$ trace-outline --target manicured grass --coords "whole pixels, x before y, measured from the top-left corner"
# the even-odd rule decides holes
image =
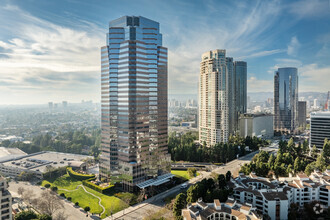
[[[58,193],[64,193],[66,197],[72,197],[72,203],[79,202],[79,206],[83,208],[87,206],[91,207],[90,208],[90,212],[93,213],[101,213],[102,211],[101,205],[100,207],[98,203],[99,200],[91,195],[86,193],[83,189],[84,188],[79,187],[79,189],[71,192],[69,192],[62,190],[58,190]]]
[[[171,173],[175,175],[180,178],[182,178],[188,180],[192,178],[193,177],[190,177],[187,171],[183,170],[171,170]],[[197,176],[199,175],[198,171],[197,174],[196,172]]]
[[[99,200],[95,197],[85,192],[81,186],[76,190],[77,186],[82,184],[82,182],[74,179],[67,174],[63,176],[58,178],[52,182],[46,180],[42,181],[41,185],[44,186],[48,183],[52,186],[58,186],[58,194],[64,193],[66,197],[72,197],[72,203],[79,202],[79,206],[83,208],[87,206],[91,207],[90,213],[101,213],[103,210],[101,206],[99,206],[98,202]],[[101,198],[101,203],[104,207],[106,211],[101,217],[103,218],[111,215],[111,209],[113,214],[129,206],[125,202],[118,198],[114,196],[110,196],[102,194],[96,191],[85,186],[85,189],[89,192]],[[74,190],[76,191],[68,192],[62,189],[70,190]]]
[[[77,188],[78,185],[82,184],[82,182],[74,179],[72,178],[67,174],[64,175],[56,179],[52,182],[46,181],[48,180],[43,180],[41,185],[43,185],[43,186],[48,183],[52,185],[52,186],[56,186],[60,189],[61,188],[69,190],[73,190]]]
[[[124,209],[125,208],[129,207],[128,206],[125,202],[118,198],[114,196],[110,196],[102,194],[98,192],[87,187],[85,187],[86,190],[101,198],[101,204],[105,207],[106,211],[106,212],[100,217],[105,218],[107,213],[107,217],[111,215],[111,208],[113,214]]]

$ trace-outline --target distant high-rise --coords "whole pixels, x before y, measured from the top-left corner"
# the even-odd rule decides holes
[[[49,109],[52,110],[53,108],[53,102],[48,102]]]
[[[298,111],[298,77],[297,68],[288,67],[286,68],[280,68],[275,72],[274,81],[274,131],[278,134],[290,134],[294,133],[297,127]]]
[[[110,22],[107,37],[107,45],[101,48],[101,108],[102,148],[100,168],[100,175],[105,178],[110,176],[113,181],[117,180],[123,183],[123,187],[127,190],[132,190],[141,183],[148,179],[160,176],[170,176],[170,158],[168,154],[167,141],[168,137],[167,104],[167,48],[162,46],[162,35],[159,28],[159,23],[140,16],[125,16]]]
[[[62,101],[62,104],[63,108],[66,108],[68,104],[68,102],[66,101]]]
[[[206,52],[202,56],[202,60],[200,64],[199,97],[199,140],[201,144],[205,143],[208,147],[220,142],[227,142],[229,135],[235,133],[238,129],[238,117],[240,113],[245,113],[247,107],[246,84],[246,77],[247,67],[246,62],[240,61],[234,62],[232,57],[226,57],[226,50],[214,50]]]
[[[318,149],[322,149],[324,144],[324,140],[326,139],[330,140],[330,112],[314,112],[310,114],[311,123],[310,126],[310,147],[312,147],[315,145]]]
[[[305,129],[306,125],[306,113],[307,115],[306,108],[307,110],[306,105],[306,101],[298,101],[298,126],[304,129]]]
[[[247,112],[247,63],[243,61],[236,61],[234,62],[235,82],[236,80],[235,87],[235,92],[234,90],[236,104],[235,119],[234,123],[235,123],[234,131],[238,131],[239,129],[238,123],[239,117],[242,113],[243,114]]]

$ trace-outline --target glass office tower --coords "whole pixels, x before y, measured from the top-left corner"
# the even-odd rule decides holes
[[[101,48],[101,96],[102,118],[101,122],[102,134],[102,149],[100,167],[100,176],[106,178],[110,177],[112,181],[122,182],[124,189],[132,191],[137,184],[144,181],[170,172],[170,158],[167,145],[168,134],[167,115],[167,48],[162,46],[162,36],[159,27],[159,23],[140,16],[125,16],[109,22],[109,31],[107,35],[107,45]]]
[[[293,134],[298,125],[297,126],[298,118],[298,77],[297,68],[288,67],[286,68],[280,68],[275,72],[274,81],[274,129],[275,133],[280,134]]]
[[[247,109],[247,63],[243,61],[235,61],[234,63],[235,81],[236,85],[235,86],[235,100],[236,104],[235,119],[235,126],[234,130],[237,131],[240,129],[238,123],[238,122],[240,115],[246,113]]]

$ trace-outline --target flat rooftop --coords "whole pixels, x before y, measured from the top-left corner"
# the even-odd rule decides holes
[[[51,167],[55,168],[67,166],[73,161],[81,161],[88,158],[92,158],[91,156],[85,155],[74,154],[57,152],[43,151],[44,152],[40,152],[23,156],[22,156],[18,158],[11,159],[1,163],[2,164],[7,167],[13,167],[30,170],[37,171],[39,171],[43,173],[47,171],[47,167],[51,166]]]
[[[0,147],[0,162],[5,161],[11,159],[12,159],[26,155],[28,154],[26,153],[21,150],[17,148],[10,148]]]

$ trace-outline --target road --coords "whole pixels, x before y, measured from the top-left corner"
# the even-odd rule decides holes
[[[181,190],[179,185],[178,185],[145,201],[134,206],[128,208],[115,214],[111,217],[106,218],[107,220],[116,219],[122,219],[129,220],[138,219],[142,219],[146,214],[157,211],[164,207],[165,204],[162,200],[167,197],[174,194],[178,194]],[[217,168],[212,171],[220,174],[224,174],[228,171],[231,171],[233,173],[241,166],[246,163],[250,162],[254,155],[258,153],[258,151],[244,156],[238,159],[232,161],[222,166]],[[210,178],[211,172],[203,172],[198,176],[191,179],[187,182],[188,186],[194,184],[199,181],[205,178]]]
[[[63,201],[64,208],[59,211],[63,211],[66,216],[71,220],[91,219],[94,219],[98,217],[94,216],[94,218],[88,217],[86,217],[86,213],[80,208],[74,208],[73,203],[69,202],[68,201],[63,199],[62,201]],[[16,182],[12,181],[9,183],[9,187],[8,189],[12,195],[12,197],[20,197],[17,192],[19,187],[23,187],[26,190],[31,189],[36,197],[40,197],[43,190],[37,185],[32,185],[28,182]]]

